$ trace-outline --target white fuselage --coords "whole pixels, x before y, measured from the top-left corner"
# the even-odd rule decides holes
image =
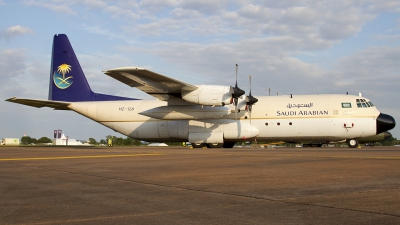
[[[196,105],[168,106],[166,101],[152,100],[142,100],[83,102],[75,102],[70,104],[69,108],[118,132],[136,139],[152,141],[183,141],[213,143],[218,143],[222,139],[226,141],[239,141],[245,139],[262,141],[277,140],[298,142],[303,141],[316,141],[323,142],[338,141],[350,138],[366,137],[376,135],[376,119],[380,113],[374,106],[358,107],[356,100],[361,99],[370,101],[362,97],[347,95],[296,95],[294,96],[269,96],[257,97],[259,101],[253,106],[250,121],[250,114],[244,109],[245,103],[242,99],[238,106],[241,112],[235,113],[235,106],[231,105],[221,106],[203,106]]]

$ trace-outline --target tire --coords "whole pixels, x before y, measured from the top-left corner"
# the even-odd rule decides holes
[[[357,148],[359,144],[359,141],[356,139],[350,139],[346,140],[347,143],[350,148]]]
[[[235,142],[227,142],[223,143],[223,146],[221,147],[226,148],[233,148],[233,147],[235,144]]]
[[[223,147],[223,143],[207,143],[207,147],[210,148],[219,148]]]
[[[193,148],[202,148],[206,145],[204,143],[191,143]]]

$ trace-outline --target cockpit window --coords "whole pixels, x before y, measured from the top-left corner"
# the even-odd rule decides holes
[[[360,100],[361,99],[356,99],[357,106],[358,108],[362,108],[362,106]]]
[[[356,99],[357,107],[360,108],[365,108],[374,107],[374,106],[371,101],[368,101],[364,99]]]

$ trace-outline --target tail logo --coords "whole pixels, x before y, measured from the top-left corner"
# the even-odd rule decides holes
[[[67,74],[71,72],[71,66],[67,64],[62,64],[56,69],[58,70],[54,71],[53,77],[53,81],[56,86],[61,89],[65,89],[71,86],[73,82],[73,76],[70,76],[66,77],[66,73]]]

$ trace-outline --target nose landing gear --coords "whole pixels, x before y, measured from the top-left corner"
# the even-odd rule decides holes
[[[347,139],[346,141],[349,147],[352,148],[357,148],[359,144],[359,141],[356,139]]]

